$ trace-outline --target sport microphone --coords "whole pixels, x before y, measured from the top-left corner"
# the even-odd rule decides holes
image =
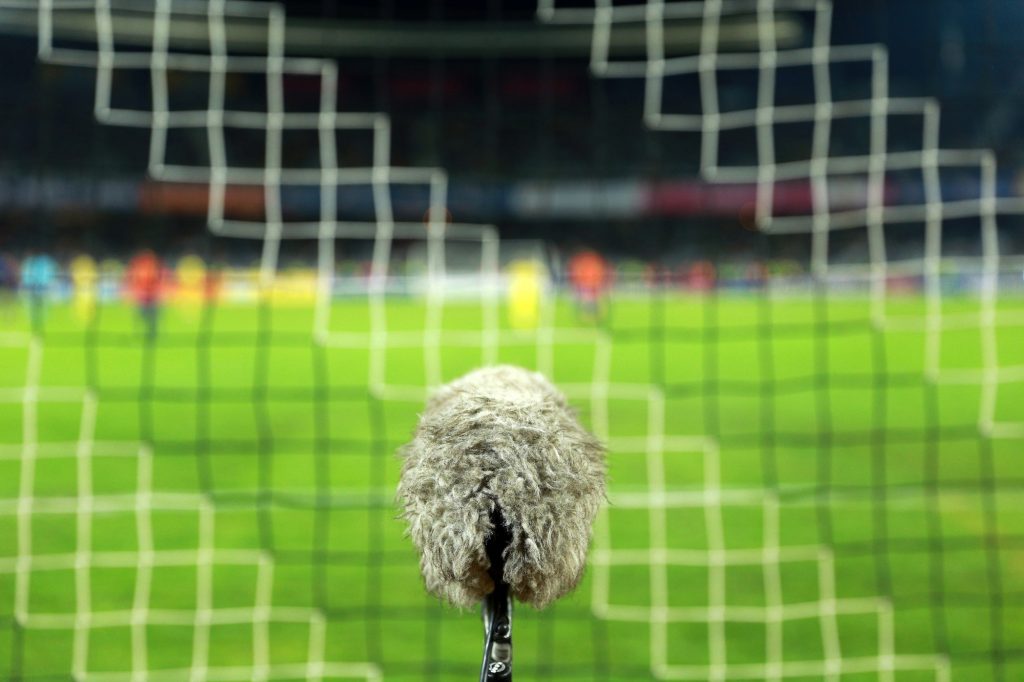
[[[428,591],[456,606],[465,608],[483,601],[485,644],[481,680],[511,680],[511,598],[541,609],[575,588],[583,575],[593,521],[605,497],[605,458],[603,445],[582,427],[566,399],[543,375],[510,365],[476,370],[438,389],[427,403],[412,441],[400,451],[404,459],[398,491],[408,532],[420,553],[420,568]]]

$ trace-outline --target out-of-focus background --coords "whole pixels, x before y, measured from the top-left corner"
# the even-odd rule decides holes
[[[609,501],[596,526],[590,568],[579,591],[542,613],[520,608],[515,618],[515,674],[520,679],[914,681],[1016,680],[1024,676],[1024,56],[1024,5],[1014,0],[815,0],[367,2],[266,3],[231,0],[0,0],[0,677],[15,680],[458,680],[478,674],[480,618],[442,606],[423,592],[415,554],[396,516],[397,448],[409,438],[429,389],[483,364],[510,362],[543,371],[565,391],[587,425],[609,446]]]

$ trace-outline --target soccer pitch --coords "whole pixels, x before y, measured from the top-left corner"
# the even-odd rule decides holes
[[[613,298],[600,326],[579,318],[570,300],[556,299],[551,328],[485,335],[481,306],[445,301],[439,335],[431,338],[428,306],[414,298],[387,298],[387,334],[344,345],[313,343],[313,306],[218,304],[210,308],[167,306],[154,344],[146,343],[133,307],[108,304],[86,323],[65,303],[49,308],[45,336],[33,341],[24,307],[9,301],[0,311],[0,677],[30,680],[324,679],[469,680],[479,667],[480,617],[443,606],[426,595],[393,498],[400,465],[394,451],[411,436],[432,372],[449,381],[490,358],[547,371],[609,448],[609,505],[598,521],[588,574],[579,590],[544,613],[520,608],[514,622],[518,678],[603,679],[975,680],[1024,678],[1019,644],[1024,641],[1024,436],[991,437],[979,431],[983,367],[1024,367],[1024,327],[1002,322],[1024,313],[1024,299],[1006,297],[996,306],[994,359],[978,324],[979,304],[969,297],[945,296],[942,315],[967,324],[948,325],[929,355],[923,298],[911,295],[888,298],[883,325],[872,322],[869,298],[857,295],[764,297],[724,292],[705,296],[673,294]],[[1007,375],[995,392],[994,423],[1024,428],[1024,378]],[[365,300],[335,302],[331,329],[348,335],[369,333],[371,314]],[[383,383],[370,386],[372,363],[383,367]]]

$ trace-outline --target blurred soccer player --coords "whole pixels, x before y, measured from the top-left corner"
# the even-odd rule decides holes
[[[19,269],[16,260],[12,257],[6,254],[0,254],[0,289],[11,291],[15,290],[18,285],[18,277]]]
[[[83,254],[74,258],[71,262],[69,268],[70,277],[73,285],[73,306],[77,317],[82,321],[87,323],[92,320],[96,309],[98,283],[99,279],[97,266],[95,260],[87,255]]]
[[[15,298],[19,280],[19,270],[17,262],[14,258],[6,254],[0,254],[0,319],[5,327],[10,328],[13,324],[12,318],[14,306],[10,305]]]
[[[509,265],[509,321],[511,326],[516,329],[532,329],[537,327],[543,290],[543,266],[535,260],[518,260]]]
[[[191,317],[198,317],[203,302],[207,299],[207,270],[204,261],[196,255],[188,255],[179,260],[175,269],[176,281],[175,298],[181,308]]]
[[[32,329],[35,334],[41,334],[43,327],[47,299],[57,279],[58,269],[56,262],[48,255],[41,253],[31,253],[23,260],[21,268],[21,286],[27,301]]]
[[[702,292],[712,291],[716,285],[718,275],[715,266],[711,261],[705,260],[701,260],[694,263],[688,267],[684,275],[686,286],[693,291]]]
[[[604,310],[604,296],[607,288],[610,283],[610,271],[607,263],[601,255],[592,250],[585,250],[573,255],[568,264],[568,273],[580,311],[584,316],[593,321],[598,321],[603,318]]]
[[[147,339],[151,341],[156,338],[162,279],[162,265],[159,259],[153,251],[147,249],[137,254],[130,262],[127,270],[125,283],[127,292],[138,306],[141,318],[143,322]]]
[[[181,258],[178,262],[175,269],[177,284],[177,297],[182,303],[198,304],[204,297],[206,278],[206,266],[202,259],[194,255],[189,255]]]

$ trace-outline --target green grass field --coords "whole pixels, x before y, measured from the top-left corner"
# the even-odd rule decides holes
[[[16,301],[0,306],[0,673],[3,679],[190,680],[309,679],[468,680],[477,672],[481,645],[480,616],[442,606],[424,594],[413,550],[396,518],[397,447],[409,438],[432,373],[447,381],[491,358],[549,371],[610,448],[610,506],[598,523],[592,565],[581,589],[546,612],[519,609],[514,622],[518,679],[638,679],[950,680],[1024,680],[1024,376],[1001,371],[990,414],[997,437],[983,434],[985,338],[976,325],[945,330],[930,374],[923,326],[925,302],[910,296],[889,300],[886,328],[872,326],[865,298],[722,296],[615,299],[602,329],[578,319],[569,301],[557,301],[553,338],[502,329],[494,355],[465,337],[484,323],[479,308],[456,302],[445,307],[440,343],[339,347],[312,343],[312,307],[220,305],[206,314],[177,306],[164,310],[157,342],[147,346],[132,308],[110,304],[87,324],[66,304],[50,309],[42,341],[31,343],[25,309]],[[994,359],[1000,367],[1024,367],[1024,327],[1001,323],[1024,309],[1024,299],[1006,298],[997,309]],[[419,332],[427,326],[427,308],[413,299],[388,300],[388,332]],[[368,332],[370,316],[364,301],[342,301],[331,310],[331,329],[342,334]],[[977,313],[976,301],[950,297],[942,312],[952,318]],[[383,374],[370,386],[374,355]]]

